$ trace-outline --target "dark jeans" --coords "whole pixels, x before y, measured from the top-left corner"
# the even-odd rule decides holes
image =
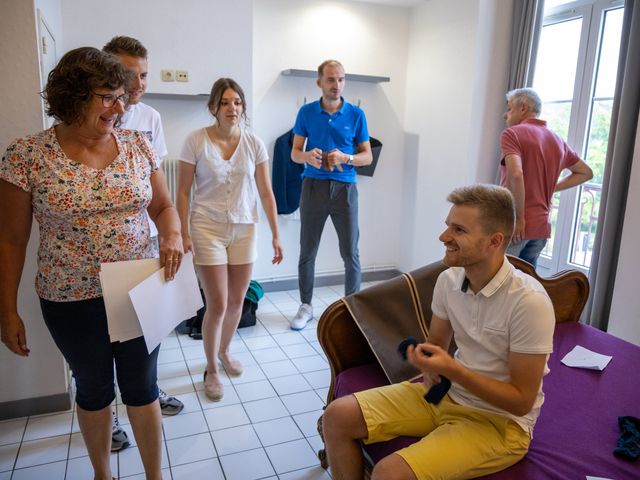
[[[547,239],[536,239],[534,240],[523,240],[517,244],[511,243],[506,252],[506,253],[520,258],[526,261],[536,267],[539,255],[544,248],[547,242]]]
[[[93,299],[68,302],[57,302],[40,299],[41,308],[45,322],[56,344],[70,366],[76,385],[76,403],[85,410],[96,411],[108,406],[115,398],[114,377],[114,359],[119,387],[123,403],[132,406],[144,406],[158,399],[157,374],[157,359],[159,347],[148,354],[143,336],[124,342],[110,342],[103,297]]]
[[[310,304],[312,299],[315,273],[315,260],[326,220],[329,215],[338,235],[340,253],[345,267],[345,296],[360,290],[361,274],[358,246],[359,235],[358,220],[358,193],[356,184],[329,180],[321,180],[309,178],[303,178],[300,207],[301,217],[300,254],[298,267],[300,298],[302,303]]]

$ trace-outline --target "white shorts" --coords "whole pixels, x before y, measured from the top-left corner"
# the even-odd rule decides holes
[[[197,212],[192,212],[190,222],[190,232],[194,250],[195,264],[200,265],[238,265],[254,263],[257,258],[257,229],[255,224],[244,224],[222,223],[215,222],[209,219],[204,215]]]

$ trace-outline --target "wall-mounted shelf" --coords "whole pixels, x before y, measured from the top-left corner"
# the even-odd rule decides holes
[[[362,82],[375,83],[390,82],[390,77],[374,76],[370,75],[356,74],[350,74],[345,74],[346,80],[351,81],[357,81]],[[317,78],[317,70],[293,69],[286,69],[281,72],[281,75],[286,76],[308,77],[313,78]]]
[[[155,99],[162,99],[185,100],[200,100],[207,99],[210,94],[202,93],[195,94],[179,93],[170,93],[152,92],[148,92],[144,94],[144,98]]]

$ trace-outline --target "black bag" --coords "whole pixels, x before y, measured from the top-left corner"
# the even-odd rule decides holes
[[[238,328],[242,328],[256,325],[256,311],[258,307],[258,302],[253,300],[259,300],[263,294],[262,288],[258,282],[252,280],[244,300],[241,317]],[[202,288],[200,290],[204,306],[198,310],[195,316],[180,323],[176,328],[176,332],[182,334],[187,334],[194,339],[202,339],[202,327],[203,317],[206,310],[206,300]]]
[[[183,321],[175,327],[175,331],[180,334],[186,334],[195,339],[202,339],[202,327],[203,317],[206,310],[206,303],[203,291],[200,289],[201,294],[204,306],[197,311],[196,315],[188,319]]]
[[[366,166],[356,167],[356,174],[360,175],[372,177],[377,166],[380,155],[381,149],[383,145],[378,139],[371,137],[369,138],[372,154],[372,163]]]
[[[239,323],[238,328],[242,328],[256,325],[256,312],[258,304],[246,298],[245,298],[242,311],[241,318]]]
[[[251,280],[246,293],[240,322],[238,328],[242,328],[256,325],[256,312],[259,300],[263,297],[264,293],[262,286],[256,280]]]
[[[191,318],[191,323],[189,326],[189,330],[188,335],[192,338],[198,340],[202,340],[202,327],[203,319],[206,309],[206,305],[197,311],[196,316]],[[203,303],[204,301],[204,293],[203,296]]]

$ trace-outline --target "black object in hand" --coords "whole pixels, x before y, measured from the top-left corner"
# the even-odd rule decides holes
[[[415,347],[419,342],[415,337],[411,336],[410,336],[401,341],[398,347],[398,352],[402,358],[406,361],[407,359],[407,351],[409,346],[411,345]]]
[[[441,380],[440,383],[433,385],[424,396],[425,399],[428,403],[437,404],[444,398],[451,386],[451,382],[447,377],[440,375]],[[398,352],[404,360],[407,360],[407,350],[410,345],[416,346],[420,342],[414,337],[410,336],[401,341],[398,347]],[[432,353],[421,350],[421,353],[427,356],[431,356]]]

